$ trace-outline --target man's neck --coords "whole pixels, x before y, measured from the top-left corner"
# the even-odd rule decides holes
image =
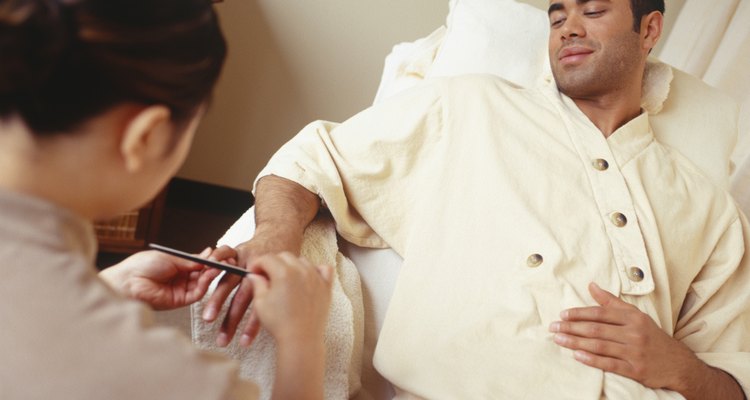
[[[636,90],[631,90],[631,93],[613,93],[601,96],[595,96],[588,98],[571,98],[579,108],[603,134],[606,139],[618,129],[641,114],[641,90],[638,86]]]

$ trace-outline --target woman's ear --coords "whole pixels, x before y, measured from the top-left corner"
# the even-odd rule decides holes
[[[132,173],[140,171],[146,163],[152,160],[161,158],[165,154],[170,143],[171,127],[171,113],[167,107],[159,105],[152,105],[144,108],[128,119],[120,141],[119,149],[127,171]]]

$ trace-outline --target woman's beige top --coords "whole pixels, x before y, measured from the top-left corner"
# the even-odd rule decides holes
[[[98,400],[189,399],[256,399],[256,386],[238,379],[238,366],[234,361],[195,349],[187,338],[175,329],[154,327],[152,312],[143,304],[120,297],[98,278],[93,262],[97,245],[90,223],[61,208],[36,198],[0,190],[0,399],[94,399]]]

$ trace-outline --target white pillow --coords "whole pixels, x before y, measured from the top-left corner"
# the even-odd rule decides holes
[[[721,188],[729,189],[729,177],[733,169],[730,160],[737,141],[739,108],[737,103],[726,94],[708,85],[698,78],[676,69],[672,68],[674,74],[668,97],[664,102],[662,110],[649,118],[657,140],[677,150],[691,161],[708,177]]]
[[[547,49],[548,31],[548,18],[545,12],[530,5],[510,0],[453,0],[450,4],[446,33],[441,47],[427,76],[432,77],[451,76],[470,73],[486,73],[495,74],[521,86],[531,86],[549,71]]]
[[[385,58],[384,67],[380,83],[373,104],[377,104],[382,100],[404,89],[411,87],[423,80],[432,67],[436,54],[442,43],[446,30],[446,26],[440,26],[429,35],[414,42],[400,43],[394,46],[390,54]]]

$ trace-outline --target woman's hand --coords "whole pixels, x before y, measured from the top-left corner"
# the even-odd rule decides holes
[[[199,300],[205,295],[212,280],[218,276],[221,271],[203,266],[197,263],[168,255],[157,251],[144,251],[131,256],[120,263],[101,272],[99,276],[117,290],[128,297],[148,303],[156,310],[166,310],[178,308],[189,305]],[[212,249],[208,248],[199,255],[206,257]]]
[[[262,256],[248,265],[248,270],[254,273],[244,280],[251,282],[254,288],[254,298],[251,317],[256,317],[277,341],[277,369],[273,392],[275,398],[306,399],[323,399],[325,355],[324,335],[330,306],[333,269],[329,266],[313,266],[305,259],[296,257],[290,253]]]
[[[253,273],[247,276],[254,288],[253,311],[261,323],[274,337],[280,345],[287,343],[303,343],[311,338],[322,338],[324,333],[331,300],[332,274],[332,267],[326,265],[314,266],[305,259],[295,256],[290,253],[282,253],[277,255],[268,255],[260,258],[248,266],[248,270]]]

